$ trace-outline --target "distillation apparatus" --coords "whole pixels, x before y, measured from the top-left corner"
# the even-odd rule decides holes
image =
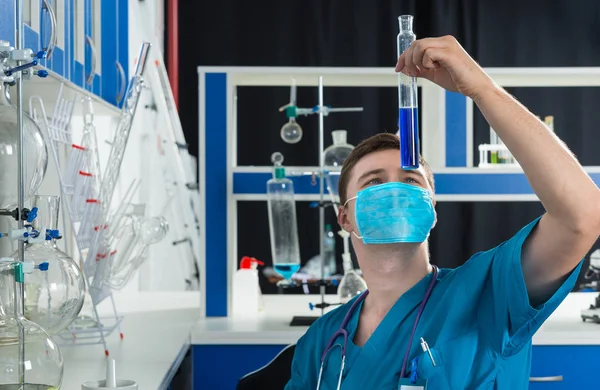
[[[324,104],[323,92],[324,88],[323,78],[321,75],[318,80],[318,105],[312,108],[299,108],[296,104],[297,89],[296,80],[292,79],[290,102],[279,109],[280,112],[284,110],[289,121],[281,128],[281,137],[285,142],[293,144],[299,142],[302,136],[302,129],[295,119],[301,115],[307,116],[309,115],[318,114],[319,140],[319,169],[317,173],[319,180],[319,230],[322,234],[325,229],[325,208],[327,204],[325,198],[325,181],[328,180],[328,189],[337,215],[337,206],[331,183],[331,170],[339,169],[353,146],[346,144],[346,131],[333,131],[334,145],[326,149],[324,145],[324,118],[331,113],[352,112],[363,112],[363,107],[354,107],[332,108]],[[321,238],[319,247],[321,260],[321,279],[317,283],[320,289],[321,302],[315,305],[311,304],[311,308],[320,308],[323,315],[325,308],[334,304],[325,302],[325,288],[329,283],[324,279],[325,271],[325,249],[324,240]],[[352,263],[350,259],[348,240],[350,238],[342,235],[345,245],[344,268],[350,270]],[[314,321],[314,318],[302,318],[298,324]],[[275,169],[276,177],[284,175],[283,171]],[[278,161],[279,157],[273,156],[277,159],[273,161],[277,167],[283,161]],[[277,254],[273,253],[275,263]],[[299,263],[293,267],[299,269]],[[290,285],[288,280],[283,283]]]
[[[63,375],[63,363],[61,351],[56,342],[43,327],[26,317],[32,313],[26,309],[33,309],[40,313],[46,309],[45,316],[35,319],[41,322],[51,316],[50,308],[31,300],[37,291],[30,290],[32,278],[39,277],[43,286],[50,267],[55,266],[48,261],[28,259],[26,247],[60,238],[58,230],[50,228],[45,220],[37,217],[37,206],[30,209],[25,208],[25,202],[36,192],[44,177],[47,165],[47,149],[38,127],[23,108],[23,81],[36,77],[47,77],[47,71],[33,69],[38,63],[39,59],[50,58],[56,38],[51,39],[47,48],[36,53],[24,47],[23,1],[17,0],[15,6],[16,41],[14,49],[9,42],[0,41],[0,160],[3,172],[0,176],[1,200],[0,215],[13,217],[18,225],[0,236],[16,242],[17,249],[13,257],[0,258],[0,357],[0,388],[15,389],[41,389],[60,388]],[[8,93],[11,86],[16,86],[16,97],[14,106]],[[44,1],[45,7],[52,13],[48,3]]]

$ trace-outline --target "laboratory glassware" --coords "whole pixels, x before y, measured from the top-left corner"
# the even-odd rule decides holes
[[[354,297],[367,289],[366,281],[354,270],[350,256],[351,255],[343,255],[344,261],[343,259],[344,275],[339,284],[337,292],[340,302],[344,304]]]
[[[326,224],[324,233],[323,237],[324,243],[324,259],[321,260],[325,262],[324,267],[324,275],[321,276],[324,278],[330,277],[335,274],[337,269],[336,265],[335,250],[335,236],[333,232],[330,224]]]
[[[16,208],[18,203],[18,163],[17,144],[19,136],[19,131],[17,125],[17,111],[10,101],[8,86],[0,81],[0,209],[6,210]],[[25,200],[29,199],[37,191],[43,180],[46,172],[48,157],[46,146],[39,127],[27,113],[23,111],[24,149],[24,165],[25,180],[24,184]]]
[[[283,161],[283,155],[277,152],[272,155],[272,161],[274,165],[273,177],[267,183],[268,209],[269,222],[272,258],[274,269],[289,281],[293,275],[300,269],[300,255],[293,182],[285,176],[285,169],[282,165]]]
[[[281,111],[285,110],[288,122],[282,126],[280,133],[282,140],[287,143],[292,144],[298,143],[301,140],[303,133],[301,126],[296,122],[296,118],[298,113],[298,109],[296,105],[297,88],[295,79],[292,79],[292,84],[290,90],[290,102],[284,106],[279,109]]]
[[[25,318],[40,325],[50,334],[56,334],[66,329],[78,315],[84,303],[85,289],[85,283],[83,275],[77,263],[65,253],[59,249],[54,238],[48,235],[45,241],[38,243],[27,243],[24,252],[24,259],[33,261],[36,266],[44,262],[48,262],[48,270],[25,275]],[[38,208],[38,216],[33,222],[33,226],[39,231],[48,229],[56,231],[58,226],[60,197],[54,196],[44,196],[40,195],[33,198],[33,206]],[[19,254],[15,252],[10,256],[16,260]]]
[[[139,230],[140,238],[143,244],[150,245],[160,242],[167,234],[169,230],[169,226],[167,220],[163,217],[154,217],[150,218],[146,218],[139,223]]]
[[[399,101],[398,120],[401,154],[401,159],[400,164],[402,169],[408,169],[413,170],[419,168],[419,138],[417,85],[416,78],[406,75],[401,72],[398,75],[398,91]],[[413,16],[409,15],[403,15],[398,18],[399,22],[400,31],[397,37],[397,52],[398,58],[415,41],[416,37],[413,31]]]
[[[283,125],[280,132],[281,133],[281,137],[283,141],[289,144],[296,144],[301,140],[303,133],[301,126],[297,123],[295,117],[289,117],[288,122]]]
[[[327,148],[324,152],[324,163],[326,167],[341,167],[348,156],[351,152],[353,150],[354,146],[347,143],[347,130],[334,130],[332,132],[333,144]]]
[[[0,259],[0,389],[13,390],[40,390],[59,389],[62,383],[63,373],[63,361],[62,354],[55,340],[41,327],[37,324],[24,318],[21,308],[22,287],[23,269],[22,263],[17,263],[10,259]],[[38,273],[46,273],[35,268],[29,276]],[[11,305],[5,305],[7,300],[12,300]],[[23,378],[19,373],[23,371]],[[23,335],[23,340],[19,341]],[[20,358],[22,352],[22,361]]]

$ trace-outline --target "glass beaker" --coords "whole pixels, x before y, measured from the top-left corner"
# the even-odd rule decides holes
[[[333,144],[324,150],[324,165],[327,167],[341,167],[348,156],[351,152],[353,150],[354,146],[347,143],[347,130],[334,130],[332,132]]]
[[[48,262],[48,271],[25,275],[25,318],[40,325],[50,334],[56,334],[66,329],[77,316],[83,306],[85,293],[85,283],[83,275],[77,263],[70,257],[59,249],[54,239],[47,239],[40,243],[28,243],[25,247],[25,260],[32,260],[36,266],[43,262]],[[35,196],[33,200],[33,206],[38,207],[38,215],[33,224],[36,229],[46,229],[57,230],[58,222],[60,198],[56,196]],[[16,252],[10,256],[17,259],[18,253]]]
[[[11,104],[7,86],[0,81],[0,168],[0,209],[12,209],[18,206],[18,163],[17,146],[19,135],[17,124],[17,112],[15,107]],[[44,178],[46,171],[48,159],[47,149],[39,127],[28,114],[24,113],[23,117],[24,137],[23,151],[24,149],[25,195],[26,201],[31,196],[36,193]]]
[[[63,361],[62,354],[55,340],[44,331],[39,325],[24,318],[20,309],[22,283],[16,283],[15,278],[15,263],[0,262],[0,389],[13,390],[40,390],[59,389],[62,383],[63,373]],[[45,272],[35,269],[32,274]],[[23,335],[24,342],[20,342]],[[11,304],[6,304],[8,299]]]

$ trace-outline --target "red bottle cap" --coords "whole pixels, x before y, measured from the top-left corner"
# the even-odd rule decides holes
[[[264,265],[264,262],[263,262],[252,257],[244,256],[241,260],[240,265],[240,269],[256,269],[257,264],[258,265]]]

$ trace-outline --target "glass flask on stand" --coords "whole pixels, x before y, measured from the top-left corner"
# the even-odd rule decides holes
[[[334,130],[332,132],[333,144],[324,150],[324,165],[327,167],[341,167],[343,163],[348,156],[351,152],[353,150],[354,146],[347,143],[347,130]]]
[[[19,134],[17,126],[17,110],[10,102],[8,86],[0,81],[0,168],[0,209],[13,209],[17,207],[18,191],[18,164],[17,145]],[[32,195],[36,193],[44,178],[48,161],[48,152],[39,127],[28,114],[23,112],[24,144],[25,200],[29,199]]]
[[[12,259],[2,258],[0,262],[0,390],[42,390],[59,389],[62,383],[63,373],[63,360],[61,351],[55,340],[39,325],[24,318],[21,309],[21,302],[23,283],[15,281],[23,278],[23,267]],[[27,276],[47,272],[35,269]]]
[[[289,283],[290,279],[300,268],[300,256],[293,182],[290,179],[286,178],[285,169],[282,165],[283,161],[283,155],[277,152],[272,155],[272,161],[275,165],[273,176],[267,183],[268,210],[271,248],[274,269]]]
[[[337,292],[341,304],[345,304],[354,297],[367,289],[366,281],[357,273],[353,266],[349,249],[349,233],[343,230],[338,233],[343,238],[344,244],[344,253],[342,253],[344,274],[339,284]]]
[[[38,243],[26,243],[24,260],[32,260],[36,266],[43,262],[49,263],[48,271],[25,275],[25,318],[40,325],[50,334],[56,334],[66,329],[78,315],[83,306],[85,293],[85,281],[82,273],[76,262],[64,252],[59,249],[54,238],[47,236],[45,241]],[[35,196],[33,200],[33,206],[38,208],[38,214],[32,225],[37,229],[46,229],[57,230],[58,224],[60,197],[54,196]],[[16,260],[19,254],[15,252],[10,256]]]

